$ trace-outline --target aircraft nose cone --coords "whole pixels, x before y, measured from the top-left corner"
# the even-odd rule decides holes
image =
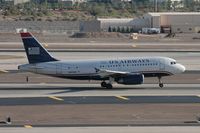
[[[180,64],[179,63],[178,68],[180,72],[181,73],[185,72],[186,69],[185,66],[184,66]]]

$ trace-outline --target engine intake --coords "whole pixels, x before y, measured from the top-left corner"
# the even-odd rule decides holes
[[[144,80],[144,75],[142,74],[132,74],[128,75],[124,77],[115,78],[115,81],[120,84],[128,85],[132,85],[143,84]]]

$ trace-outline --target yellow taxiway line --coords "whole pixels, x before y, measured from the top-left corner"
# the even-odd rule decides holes
[[[64,99],[56,97],[57,96],[49,96],[49,98],[60,101],[64,101]]]
[[[114,96],[116,97],[123,100],[128,100],[130,99],[123,96]]]
[[[137,47],[137,45],[132,45],[132,47]]]
[[[8,71],[0,69],[0,73],[8,73]]]
[[[32,126],[30,125],[24,125],[25,128],[32,128]]]

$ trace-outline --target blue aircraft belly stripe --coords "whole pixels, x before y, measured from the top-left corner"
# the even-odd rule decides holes
[[[48,75],[50,76],[62,78],[72,79],[85,80],[107,80],[110,78],[108,77],[102,77],[96,73],[91,73],[89,74],[73,74],[59,75],[55,74],[57,75]],[[172,73],[165,71],[152,71],[147,73],[145,72],[141,73],[144,74],[145,77],[151,77],[164,76],[173,75]],[[151,75],[146,75],[146,74],[150,74]],[[135,71],[133,74],[136,73]],[[136,72],[139,73],[141,72]]]
[[[173,74],[167,71],[141,71],[137,72],[131,72],[130,74],[138,73],[147,74],[155,74],[153,73],[158,74],[164,74],[173,75]],[[66,76],[64,75],[69,76],[95,76],[100,74],[96,73],[84,73],[82,74],[61,74],[59,75]]]

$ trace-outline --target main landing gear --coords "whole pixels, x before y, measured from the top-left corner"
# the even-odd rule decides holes
[[[161,79],[163,77],[158,77],[159,81],[159,87],[162,88],[164,87],[164,85]]]
[[[104,80],[101,84],[101,87],[109,89],[112,89],[113,87],[111,83],[106,83]]]

